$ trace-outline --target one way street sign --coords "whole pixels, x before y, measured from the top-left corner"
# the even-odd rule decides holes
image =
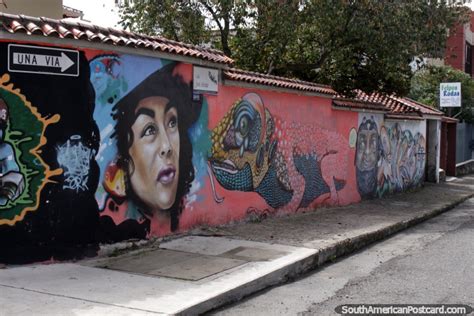
[[[13,44],[8,44],[8,70],[11,72],[20,72],[38,74],[46,74],[70,76],[79,76],[79,55],[78,51],[63,49],[49,48],[33,46]]]

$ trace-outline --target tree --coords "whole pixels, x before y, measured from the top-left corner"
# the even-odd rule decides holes
[[[348,94],[355,89],[360,89],[366,92],[376,91],[389,93],[394,92],[403,95],[409,91],[410,81],[412,74],[409,63],[414,56],[427,57],[442,57],[446,40],[447,30],[459,20],[463,20],[465,10],[458,5],[449,6],[443,1],[412,0],[408,1],[344,0],[322,1],[308,1],[302,13],[303,19],[297,30],[298,39],[281,66],[282,74],[294,75],[306,80],[331,84],[336,90]]]
[[[229,46],[230,35],[231,31],[231,25],[238,28],[244,21],[248,8],[244,0],[137,0],[133,1],[125,1],[120,8],[121,25],[126,28],[132,31],[150,35],[160,35],[178,41],[196,44],[211,43],[217,48],[222,49],[226,55],[232,56],[232,52]],[[218,34],[218,42],[212,37],[216,30]]]
[[[408,92],[412,74],[408,63],[415,57],[441,57],[443,53],[447,32],[455,23],[464,21],[467,10],[459,4],[448,4],[443,1],[409,0],[237,0],[136,0],[124,5],[121,11],[122,25],[135,31],[161,35],[177,40],[196,44],[209,43],[222,50],[236,61],[236,66],[244,69],[298,78],[310,81],[329,84],[341,93],[349,94],[356,88],[369,93],[373,91],[404,94]]]
[[[474,123],[474,80],[467,74],[461,71],[448,66],[428,66],[416,72],[412,79],[411,89],[409,95],[412,99],[439,109],[439,91],[440,83],[447,82],[461,82],[461,92],[462,96],[461,101],[461,108],[452,108],[451,112],[451,116],[467,122]],[[448,113],[449,109],[443,108],[441,109],[446,113]]]

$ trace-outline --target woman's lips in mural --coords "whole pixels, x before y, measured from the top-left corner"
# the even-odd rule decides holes
[[[169,166],[162,168],[159,173],[157,179],[157,181],[165,185],[170,183],[174,180],[176,172],[176,169],[173,167],[175,166]]]

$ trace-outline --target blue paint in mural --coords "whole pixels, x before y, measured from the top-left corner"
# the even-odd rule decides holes
[[[192,162],[195,170],[195,177],[188,195],[188,204],[192,204],[192,202],[202,200],[203,197],[201,197],[196,193],[204,186],[203,180],[207,175],[207,163],[212,145],[211,140],[211,132],[208,128],[208,105],[206,100],[204,100],[199,118],[190,128],[188,132],[192,144],[193,152]]]

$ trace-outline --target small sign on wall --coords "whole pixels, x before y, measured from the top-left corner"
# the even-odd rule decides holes
[[[218,87],[219,73],[218,69],[207,68],[205,67],[193,66],[193,89],[197,91],[216,93],[218,92]]]
[[[440,107],[460,107],[461,105],[461,83],[459,82],[453,82],[451,83],[440,83]]]

